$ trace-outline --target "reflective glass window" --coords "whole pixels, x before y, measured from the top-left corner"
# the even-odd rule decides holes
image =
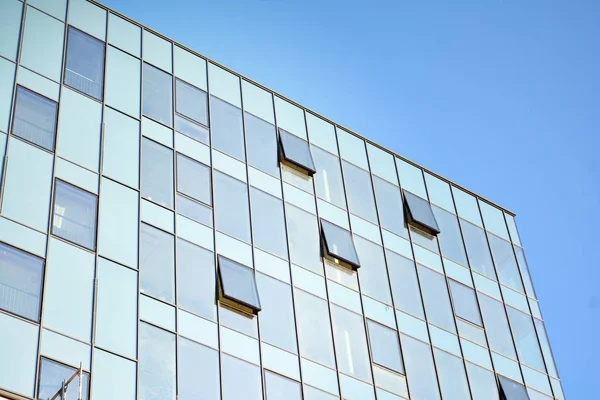
[[[167,302],[173,303],[174,299],[174,249],[175,245],[173,236],[165,232],[143,223],[141,228],[140,249],[140,292]]]
[[[512,380],[502,376],[498,375],[498,382],[500,387],[501,399],[504,400],[529,400],[526,388],[522,385]]]
[[[257,282],[263,308],[259,316],[261,332],[261,340],[292,352],[297,353],[296,333],[291,290],[290,286],[282,282],[262,274],[257,274]]]
[[[144,63],[143,68],[143,115],[151,118],[168,126],[172,126],[172,76],[148,64]]]
[[[181,239],[177,239],[177,257],[176,261],[177,269],[177,300],[179,307],[196,314],[211,320],[216,320],[215,291],[215,274],[214,257],[213,253],[209,251]]]
[[[175,335],[163,330],[142,322],[139,331],[139,355],[138,359],[139,393],[139,398],[146,400],[175,400],[176,396],[176,362]]]
[[[94,347],[93,354],[93,365],[94,377],[91,397],[96,400],[106,400],[119,398],[121,400],[136,400],[136,383],[137,363],[101,350]]]
[[[338,306],[332,305],[331,310],[336,351],[338,366],[339,371],[366,381],[371,381],[371,376],[370,361],[367,347],[364,322],[363,317]]]
[[[25,27],[22,39],[22,45],[20,59],[21,64],[30,69],[55,81],[60,81],[61,77],[63,57],[64,27],[63,23],[38,10],[28,6],[26,10]]]
[[[470,385],[473,400],[499,400],[498,393],[498,387],[497,389],[495,374],[488,370],[466,361],[466,367]]]
[[[399,187],[373,175],[373,183],[381,227],[400,236],[407,238],[408,237],[401,194]]]
[[[102,169],[103,175],[108,176],[122,183],[134,188],[138,188],[139,184],[139,144],[140,138],[139,121],[128,117],[121,113],[105,106],[104,117],[105,127],[103,141],[103,158]]]
[[[78,369],[48,359],[42,358],[40,369],[40,375],[38,385],[38,399],[50,399],[60,391],[62,383],[72,377],[78,370]],[[68,385],[65,398],[79,399],[79,376]],[[89,395],[89,373],[84,372],[82,386],[82,399],[87,400]],[[63,398],[60,395],[56,398]]]
[[[401,354],[398,335],[396,331],[375,322],[368,320],[368,334],[371,352],[371,355],[373,362],[395,371],[402,373],[404,373],[404,369]]]
[[[519,359],[522,363],[535,368],[541,371],[545,371],[544,363],[533,321],[531,316],[515,309],[511,307],[507,307],[508,315]]]
[[[423,229],[432,234],[438,234],[440,230],[432,210],[431,204],[427,201],[409,192],[404,191],[404,196],[408,219],[408,222],[414,224],[418,227]]]
[[[470,400],[469,386],[468,384],[462,359],[459,358],[438,349],[434,349],[434,354],[440,385],[441,392],[444,399],[461,400],[461,399]]]
[[[512,245],[508,242],[492,234],[488,234],[488,237],[495,266],[500,282],[516,290],[523,292],[524,290],[520,275],[518,266],[513,251]]]
[[[178,340],[178,365],[179,385],[178,396],[179,400],[216,400],[220,399],[219,357],[218,352],[210,348],[180,337]]]
[[[313,360],[329,367],[335,368],[331,329],[328,306],[326,301],[300,290],[295,289],[294,294],[300,351],[301,356]]]
[[[208,144],[210,140],[210,134],[208,128],[207,128],[192,121],[176,114],[175,117],[175,129],[186,136],[205,144]]]
[[[386,255],[394,300],[395,306],[405,312],[424,319],[423,308],[417,275],[414,262],[393,252],[386,250]]]
[[[249,113],[245,113],[246,144],[248,155],[248,164],[273,176],[279,178],[279,170],[278,153],[276,129],[274,125]]]
[[[214,148],[239,160],[245,161],[244,137],[242,115],[241,109],[216,97],[210,96],[210,106],[212,142]]]
[[[288,239],[290,254],[290,261],[294,264],[301,266],[319,274],[323,274],[323,270],[320,258],[320,238],[317,218],[313,215],[299,208],[286,204],[285,209],[288,234]]]
[[[269,400],[302,400],[301,388],[299,383],[269,371],[265,371],[266,398]]]
[[[12,134],[42,147],[53,152],[55,142],[57,111],[58,107],[57,103],[25,88],[18,86],[12,128]]]
[[[181,80],[177,79],[176,82],[176,112],[192,120],[207,126],[208,124],[207,93]]]
[[[311,151],[315,165],[316,173],[314,176],[314,180],[316,188],[316,193],[318,197],[346,210],[346,203],[343,183],[340,162],[339,158],[330,153],[315,146],[311,146]]]
[[[102,101],[103,93],[105,43],[72,27],[69,27],[67,47],[66,66],[64,78],[64,83],[81,92]]]
[[[105,103],[110,106],[119,110],[135,118],[139,118],[140,114],[140,91],[141,64],[140,60],[111,46],[108,46],[106,60],[105,95]],[[115,16],[111,13],[109,21]],[[114,31],[109,28],[109,33]]]
[[[371,178],[368,172],[343,160],[342,164],[345,184],[348,201],[349,211],[356,215],[377,224],[377,217],[374,198],[371,183]]]
[[[461,264],[466,266],[468,264],[460,230],[457,218],[455,215],[435,206],[432,207],[437,222],[441,232],[437,235],[441,250],[443,256]]]
[[[143,197],[166,207],[173,208],[173,151],[170,149],[144,137],[142,143],[141,191]]]
[[[218,171],[214,171],[213,180],[214,178],[214,203],[215,221],[216,229],[220,231],[250,244],[250,226],[248,202],[248,189],[246,184]]]
[[[413,226],[409,226],[409,230],[411,234],[411,241],[416,244],[420,246],[430,250],[435,253],[439,254],[439,248],[437,240],[437,237],[430,234],[420,229]],[[416,252],[419,250],[415,250],[415,254]]]
[[[554,377],[558,376],[554,359],[550,346],[549,340],[547,334],[544,324],[542,321],[536,318],[534,321],[538,336],[540,342],[546,365],[549,375]]]
[[[418,273],[423,296],[423,300],[428,321],[451,332],[456,332],[455,322],[444,276],[433,271],[428,268],[418,265]]]
[[[285,231],[285,222],[282,201],[255,188],[251,188],[250,193],[252,216],[252,227],[254,243],[255,246],[283,258],[287,259],[287,241]]]
[[[258,293],[254,272],[253,270],[243,265],[221,256],[219,256],[219,277],[220,289],[224,298],[233,302],[240,304],[249,308],[255,312],[260,311],[261,305]]]
[[[181,154],[177,154],[177,191],[206,204],[211,204],[211,191],[210,168]]]
[[[17,55],[17,51],[19,43],[19,37],[21,29],[21,19],[23,4],[19,2],[9,1],[11,2],[4,2],[2,12],[0,16],[0,26],[2,26],[2,33],[3,39],[0,43],[0,55],[9,59],[14,62]]]
[[[0,242],[0,308],[7,311],[35,321],[39,320],[42,284],[44,267],[44,260]]]
[[[213,221],[212,209],[209,207],[188,198],[188,197],[178,194],[176,199],[177,209],[177,213],[182,215],[190,219],[205,225],[212,227],[213,226],[212,219]]]
[[[280,142],[282,154],[282,161],[286,161],[294,167],[302,170],[306,172],[310,175],[312,175],[316,173],[314,162],[307,142],[292,134],[280,129]]]
[[[391,299],[390,286],[388,280],[385,260],[383,248],[363,238],[356,236],[354,240],[361,266],[362,268],[358,271],[362,293],[388,304],[391,304]]]
[[[536,296],[531,277],[527,262],[524,254],[523,249],[517,246],[513,246],[516,256],[519,268],[523,281],[526,293],[530,296],[535,298]]]
[[[476,297],[474,290],[460,283],[450,280],[449,285],[455,312],[456,315],[477,325],[481,326],[482,324],[481,318]]]
[[[474,270],[494,280],[496,280],[495,272],[490,252],[484,230],[464,220],[460,219],[460,223],[462,231],[470,266]]]
[[[248,400],[260,400],[263,398],[262,393],[262,385],[261,372],[259,367],[236,358],[223,354],[221,359],[222,363],[222,400],[237,400],[241,399]]]
[[[360,267],[360,263],[353,240],[352,235],[349,231],[342,228],[325,220],[321,220],[321,224],[325,247],[328,256],[348,264],[355,269]]]
[[[65,182],[57,180],[55,186],[55,193],[53,217],[52,230],[52,234],[60,237],[89,249],[94,250],[96,246],[97,197],[93,194],[78,188]]]
[[[405,335],[401,335],[401,341],[407,375],[408,385],[410,391],[411,397],[416,399],[439,400],[440,396],[430,346],[424,343]]]
[[[478,297],[481,310],[482,316],[487,334],[490,349],[513,358],[516,358],[514,347],[505,311],[503,304],[487,296],[479,294]]]
[[[113,45],[130,53],[138,57],[140,56],[141,42],[141,31],[140,27],[121,18],[109,12],[108,21],[108,42]]]

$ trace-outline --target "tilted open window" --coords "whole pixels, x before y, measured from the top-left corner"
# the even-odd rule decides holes
[[[523,385],[519,383],[499,375],[497,375],[499,387],[500,400],[530,400],[526,389]]]
[[[427,200],[421,198],[405,190],[403,191],[404,197],[404,204],[406,217],[408,223],[432,235],[436,235],[440,233],[440,230],[430,204]]]
[[[261,309],[257,286],[254,273],[252,269],[222,256],[218,256],[218,291],[219,301],[223,304],[243,313],[251,315],[256,315]]]
[[[281,129],[280,130],[279,140],[280,146],[280,162],[306,174],[311,176],[315,174],[316,170],[308,143],[300,138]]]
[[[322,247],[323,257],[327,258],[346,267],[356,270],[360,267],[360,263],[356,249],[353,241],[351,232],[343,228],[329,222],[325,220],[321,220],[321,227]]]

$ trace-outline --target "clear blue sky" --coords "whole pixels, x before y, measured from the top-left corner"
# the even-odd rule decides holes
[[[517,221],[568,399],[597,399],[600,328],[600,270],[598,237],[600,189],[600,1],[560,0],[415,1],[223,0],[210,2],[199,0],[103,0],[108,5],[324,115],[493,200],[517,213]]]

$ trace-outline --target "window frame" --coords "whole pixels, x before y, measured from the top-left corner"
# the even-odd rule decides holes
[[[100,102],[104,103],[106,80],[106,69],[107,47],[107,42],[103,41],[84,31],[72,25],[68,24],[66,27],[66,33],[64,62],[61,83],[78,93]],[[103,46],[102,67],[102,79],[99,83],[100,87],[100,97],[98,98],[91,94],[89,94],[70,84],[66,81],[68,61],[69,47],[71,36],[71,31],[77,31],[78,34],[86,36],[90,39],[95,40]],[[76,73],[78,72],[72,71]]]
[[[217,254],[217,296],[218,300],[221,305],[249,316],[256,316],[261,310],[260,295],[259,297],[258,286],[256,280],[256,274],[254,269],[231,259],[220,254]],[[231,263],[237,267],[249,269],[252,275],[252,283],[256,296],[257,304],[251,304],[243,300],[238,299],[233,295],[227,293],[223,284],[223,276],[221,264],[222,260]]]
[[[351,231],[322,218],[319,218],[319,226],[321,241],[321,254],[323,258],[329,259],[336,263],[356,271],[361,267],[358,255]],[[335,229],[341,230],[345,233],[348,233],[356,262],[344,256],[332,252],[328,243],[326,231],[324,225],[330,224]]]
[[[59,113],[59,103],[53,99],[39,93],[22,85],[17,83],[15,90],[15,95],[13,103],[14,104],[10,128],[10,135],[32,145],[44,150],[54,153],[56,149]],[[52,147],[48,148],[38,143],[36,143],[18,134],[14,134],[15,118],[17,115],[19,91],[23,90],[55,105],[53,129],[52,134]]]
[[[312,154],[310,150],[310,146],[308,142],[293,134],[279,127],[278,132],[278,136],[277,140],[279,149],[279,163],[286,165],[309,176],[312,176],[317,173],[314,161]],[[306,149],[309,156],[309,160],[312,165],[305,165],[301,162],[287,156],[286,155],[284,140],[283,138],[287,136],[293,139],[296,139],[304,143],[302,145],[306,145]]]
[[[40,386],[42,383],[42,377],[43,365],[44,361],[48,361],[50,365],[54,364],[67,369],[73,369],[72,376],[77,372],[79,368],[73,366],[57,360],[48,356],[44,356],[40,354],[38,357],[39,371],[37,375],[37,381],[34,390],[37,399],[40,394]],[[87,390],[82,391],[82,399],[87,400],[91,398],[91,374],[89,370],[82,368],[84,382],[82,383],[82,387],[85,388],[87,383]],[[67,390],[73,387],[77,387],[79,378],[74,378],[68,385]],[[58,382],[59,390],[62,382]],[[72,383],[75,386],[71,386]],[[65,398],[67,397],[65,392]],[[57,393],[56,391],[53,395]],[[87,376],[87,382],[86,381]]]
[[[504,376],[497,374],[496,373],[496,377],[500,399],[501,400],[529,400],[529,396],[528,396],[526,387],[522,384],[518,382]],[[522,388],[522,392],[526,396],[522,398],[508,398],[503,386],[503,382],[506,382],[506,384],[513,384],[518,386]]]
[[[432,209],[431,204],[428,200],[422,198],[413,193],[403,189],[402,192],[404,208],[405,212],[406,222],[412,226],[425,231],[429,234],[435,236],[440,233],[440,229]],[[413,214],[414,214],[410,204],[413,198],[417,201],[421,201],[427,204],[429,213],[436,226],[432,226],[428,223],[427,223],[415,218]]]

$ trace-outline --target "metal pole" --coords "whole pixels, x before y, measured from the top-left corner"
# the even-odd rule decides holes
[[[83,400],[82,397],[83,376],[82,364],[80,361],[79,376],[79,380],[78,391],[79,397],[78,395],[78,400]]]
[[[66,400],[66,387],[67,385],[65,381],[63,381],[61,389],[61,400]]]

